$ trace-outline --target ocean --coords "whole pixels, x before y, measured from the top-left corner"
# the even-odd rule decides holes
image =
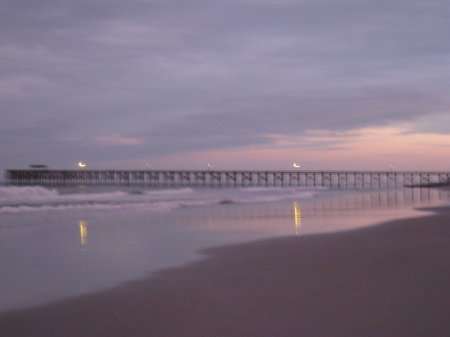
[[[81,186],[52,188],[39,186],[20,186],[0,185],[0,299],[0,311],[23,308],[42,304],[117,286],[125,282],[145,277],[158,270],[182,265],[203,257],[201,250],[211,246],[240,243],[282,236],[307,235],[354,229],[393,219],[417,216],[428,212],[417,208],[424,208],[450,202],[449,190],[425,188],[410,188],[375,190],[345,190],[308,187],[261,187],[150,189],[134,187],[103,187]]]

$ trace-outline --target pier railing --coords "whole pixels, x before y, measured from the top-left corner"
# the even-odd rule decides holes
[[[344,188],[384,188],[404,186],[419,186],[450,183],[450,172],[395,171],[305,171],[301,170],[295,171],[257,171],[235,170],[220,171],[216,170],[69,170],[29,169],[24,170],[16,169],[5,170],[4,180],[7,184],[20,185],[118,185],[158,187],[166,188],[171,187],[197,186],[206,187],[257,186],[318,186]]]

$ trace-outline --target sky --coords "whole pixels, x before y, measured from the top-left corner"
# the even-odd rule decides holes
[[[25,168],[30,164],[47,164],[50,168],[71,169],[81,160],[91,169],[206,169],[209,163],[216,169],[291,169],[294,162],[306,170],[351,169],[450,170],[450,9],[447,0],[104,0],[0,0],[0,169]]]

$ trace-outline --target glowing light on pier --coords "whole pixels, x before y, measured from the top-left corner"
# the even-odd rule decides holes
[[[79,168],[83,168],[86,167],[86,164],[82,162],[78,162],[78,166]]]
[[[295,168],[300,168],[301,166],[301,165],[297,163],[293,163],[292,167],[293,166]]]

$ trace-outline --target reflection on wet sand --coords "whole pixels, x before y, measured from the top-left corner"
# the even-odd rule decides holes
[[[292,207],[292,204],[281,203],[267,203],[255,204],[250,207],[244,207],[240,208],[238,204],[231,209],[228,207],[218,208],[213,212],[208,212],[209,222],[212,225],[215,220],[239,220],[267,218],[269,219],[284,218],[296,218],[299,214],[304,220],[305,217],[326,216],[338,216],[342,214],[350,214],[366,213],[370,211],[390,210],[432,206],[450,200],[450,190],[445,190],[426,188],[415,189],[413,188],[406,188],[404,189],[374,191],[346,194],[324,198],[318,197],[313,199],[295,200],[297,206]],[[189,214],[183,212],[177,215],[182,216],[184,220],[198,220],[204,217],[201,212]],[[171,214],[170,217],[177,217],[176,214]]]
[[[417,207],[424,207],[448,200],[450,199],[450,191],[434,189],[407,189],[395,190],[377,191],[350,195],[345,197],[327,200],[317,200],[309,205],[307,211],[309,216],[328,214],[332,213],[338,215],[341,213],[356,212],[364,212],[373,210],[392,209],[410,208]]]
[[[80,241],[82,251],[85,252],[87,251],[87,242],[88,230],[86,222],[82,220],[79,220]]]
[[[87,222],[83,220],[78,221],[80,240],[82,256],[80,256],[80,264],[81,268],[78,276],[79,278],[79,293],[82,294],[86,292],[86,277],[87,279],[86,270],[86,264],[88,257],[87,253],[88,249],[88,229]]]
[[[323,197],[319,194],[317,198],[293,200],[289,202],[267,203],[218,206],[205,212],[201,209],[188,209],[184,211],[169,213],[167,223],[195,223],[201,227],[203,223],[208,231],[239,231],[252,228],[258,232],[266,231],[274,234],[289,235],[297,235],[323,231],[346,229],[387,220],[391,218],[410,216],[414,207],[425,207],[439,204],[450,199],[450,191],[435,189],[408,189],[366,191],[353,193],[343,193],[337,196]],[[88,226],[86,221],[80,219],[78,222],[81,251],[85,254],[88,250]]]
[[[300,233],[301,223],[301,210],[298,202],[296,200],[293,204],[294,217],[295,233],[297,235],[301,234]]]

